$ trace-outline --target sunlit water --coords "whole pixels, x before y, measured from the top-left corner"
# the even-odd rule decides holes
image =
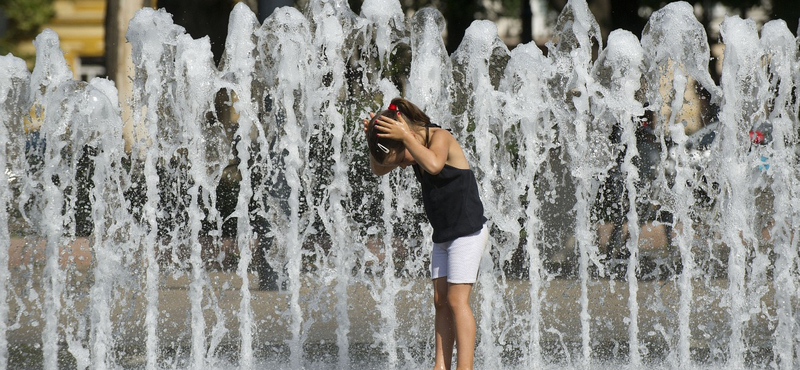
[[[507,49],[492,22],[474,21],[455,53],[447,54],[441,36],[445,23],[440,11],[426,7],[407,19],[396,0],[366,0],[359,16],[343,1],[311,1],[304,13],[282,7],[262,23],[241,3],[233,10],[222,62],[214,63],[208,38],[192,39],[166,12],[143,8],[130,23],[126,36],[133,47],[133,98],[120,104],[115,84],[107,80],[73,81],[54,32],[46,30],[36,38],[37,62],[32,74],[16,56],[0,56],[0,221],[0,311],[0,363],[10,368],[132,368],[419,369],[433,366],[433,298],[427,274],[431,232],[418,201],[418,189],[410,169],[379,178],[370,174],[360,119],[400,94],[415,102],[463,143],[477,177],[492,233],[472,299],[478,325],[477,367],[485,369],[798,368],[798,240],[793,233],[800,221],[798,163],[797,40],[781,20],[769,22],[758,32],[754,21],[730,16],[720,25],[725,54],[719,86],[710,78],[708,37],[689,4],[676,1],[653,13],[642,36],[616,29],[602,45],[599,26],[584,1],[570,1],[560,15],[545,53],[532,43]],[[132,149],[126,152],[123,125],[133,125]]]

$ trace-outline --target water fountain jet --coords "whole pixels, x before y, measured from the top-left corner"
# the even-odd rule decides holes
[[[445,20],[435,8],[425,8],[406,20],[395,0],[367,0],[358,16],[342,1],[311,1],[305,13],[282,7],[262,23],[241,3],[233,10],[222,63],[214,65],[207,38],[193,39],[166,12],[143,8],[130,23],[127,37],[133,48],[134,99],[119,105],[114,85],[107,80],[73,81],[52,30],[37,36],[37,63],[32,74],[16,56],[0,56],[0,220],[0,326],[0,362],[11,368],[34,362],[45,368],[417,368],[431,363],[433,334],[430,286],[426,278],[430,236],[409,171],[377,179],[369,174],[360,119],[400,94],[416,102],[464,144],[475,167],[491,227],[490,245],[475,292],[479,336],[477,363],[490,368],[720,367],[797,367],[797,242],[792,229],[798,222],[797,124],[797,40],[780,20],[767,23],[759,36],[752,21],[728,17],[722,27],[726,53],[720,87],[710,78],[708,38],[689,4],[676,1],[653,13],[641,37],[616,29],[603,46],[600,30],[585,1],[569,0],[545,54],[534,44],[505,47],[491,22],[475,21],[454,53],[448,56],[441,38]],[[131,151],[124,152],[121,109],[129,109],[138,135]]]

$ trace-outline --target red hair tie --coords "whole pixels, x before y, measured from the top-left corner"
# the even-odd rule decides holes
[[[390,105],[386,108],[389,110],[397,111],[398,110],[396,105],[394,104],[388,104]]]

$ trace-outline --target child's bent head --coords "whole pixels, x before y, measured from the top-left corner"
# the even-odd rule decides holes
[[[379,131],[375,129],[375,122],[379,117],[384,116],[396,120],[398,119],[398,112],[411,127],[417,126],[424,127],[430,123],[430,118],[421,110],[409,101],[403,98],[394,98],[386,109],[375,115],[368,124],[367,140],[370,153],[377,162],[384,164],[389,160],[403,154],[405,148],[402,142],[396,140],[378,137]]]

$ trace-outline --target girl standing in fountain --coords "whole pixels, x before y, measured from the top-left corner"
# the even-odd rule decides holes
[[[488,240],[488,233],[475,177],[459,144],[449,131],[431,123],[429,117],[415,105],[403,98],[394,98],[388,108],[377,115],[370,113],[370,119],[364,119],[364,127],[369,148],[371,169],[374,174],[381,176],[398,167],[403,168],[411,165],[422,189],[422,199],[426,214],[433,228],[433,250],[431,256],[431,276],[433,283],[435,314],[435,337],[436,347],[435,370],[450,370],[454,344],[457,350],[457,370],[472,369],[473,364],[476,330],[476,324],[469,301],[472,286],[476,282],[479,264]]]

